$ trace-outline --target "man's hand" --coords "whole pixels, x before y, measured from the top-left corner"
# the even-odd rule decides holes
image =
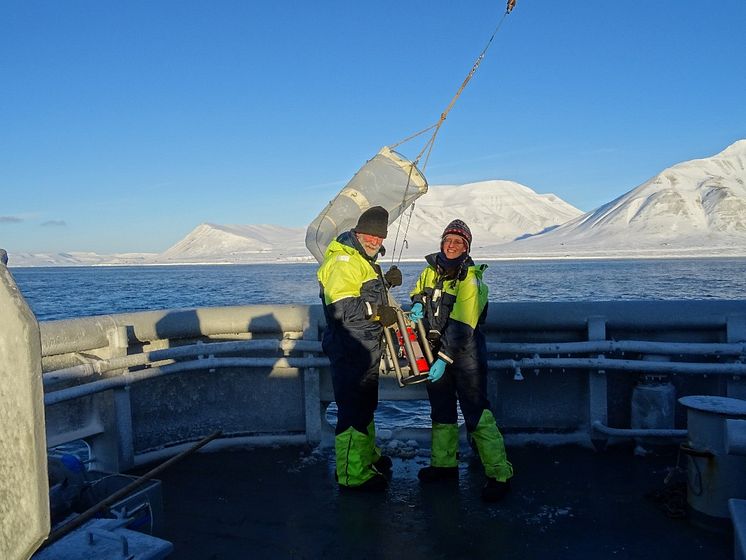
[[[397,314],[395,308],[390,306],[384,305],[377,306],[374,314],[373,319],[379,321],[384,327],[388,327],[396,324],[397,320]]]
[[[388,271],[384,274],[384,278],[391,288],[403,285],[402,284],[402,275],[400,270],[395,266],[391,266]]]

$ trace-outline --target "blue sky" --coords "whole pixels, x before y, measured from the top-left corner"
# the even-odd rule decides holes
[[[460,0],[266,2],[250,1],[64,1],[4,0],[0,6],[0,244],[9,251],[161,252],[201,223],[306,226],[367,159],[380,149],[436,122],[502,17],[505,1]],[[425,171],[431,185],[502,179],[518,181],[541,193],[552,192],[585,211],[627,192],[666,167],[688,159],[711,156],[746,134],[746,1],[652,0],[648,2],[520,0],[501,27],[482,65],[443,125]],[[415,140],[398,149],[414,158],[423,145]]]

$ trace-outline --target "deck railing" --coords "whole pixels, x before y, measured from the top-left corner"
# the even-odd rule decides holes
[[[56,445],[75,438],[87,438],[107,468],[120,470],[171,452],[218,428],[228,437],[221,444],[243,442],[331,442],[331,428],[326,420],[326,408],[333,397],[326,359],[320,348],[324,317],[319,306],[277,305],[154,311],[44,322],[41,329],[48,445]],[[683,411],[670,412],[663,425],[640,425],[631,410],[634,391],[641,384],[670,386],[677,396],[694,393],[745,397],[746,301],[638,301],[632,302],[491,304],[484,328],[490,352],[488,390],[497,420],[508,434],[563,436],[602,443],[610,437],[685,436]],[[393,375],[382,376],[381,400],[417,400],[427,398],[423,384],[399,388]],[[392,437],[427,437],[427,425],[420,430],[393,430]]]

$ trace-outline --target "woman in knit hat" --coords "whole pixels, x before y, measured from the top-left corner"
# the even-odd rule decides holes
[[[419,471],[418,476],[422,483],[458,479],[457,453],[458,449],[457,403],[460,405],[469,437],[475,443],[487,477],[482,492],[482,499],[491,502],[498,501],[508,492],[513,470],[507,459],[503,438],[497,427],[486,393],[487,357],[485,338],[479,326],[484,320],[487,311],[488,289],[482,278],[487,265],[475,265],[469,254],[473,237],[468,226],[462,220],[453,220],[445,229],[441,237],[440,251],[426,256],[427,267],[423,270],[411,295],[413,303],[410,318],[415,322],[422,320],[436,359],[429,371],[427,388],[431,409],[432,431],[431,464]]]

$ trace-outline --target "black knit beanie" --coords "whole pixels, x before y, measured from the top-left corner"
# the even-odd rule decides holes
[[[374,206],[362,213],[354,229],[355,233],[360,233],[372,235],[382,238],[386,238],[387,234],[388,219],[389,215],[387,210],[380,206]]]

